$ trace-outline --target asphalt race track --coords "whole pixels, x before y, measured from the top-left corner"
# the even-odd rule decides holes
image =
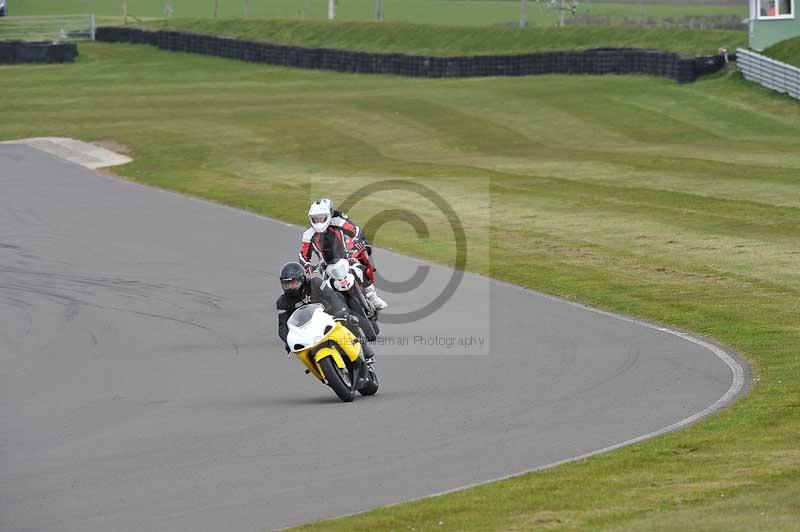
[[[277,269],[296,254],[301,229],[243,212],[101,175],[28,147],[0,145],[0,529],[4,531],[257,531],[360,511],[525,471],[607,448],[686,423],[729,402],[743,388],[743,368],[720,349],[659,329],[472,275],[465,276],[453,298],[432,316],[419,323],[384,326],[386,345],[376,347],[381,388],[377,396],[343,404],[283,353],[275,332],[274,301],[278,295]],[[435,267],[423,286],[407,294],[385,294],[395,312],[415,309],[451,276],[446,269]],[[419,261],[378,251],[377,262],[385,279],[403,280],[417,269]]]

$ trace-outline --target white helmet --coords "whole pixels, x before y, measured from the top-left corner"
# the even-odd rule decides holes
[[[324,201],[324,198],[314,202],[310,207],[308,212],[308,216],[312,226],[316,232],[321,233],[325,232],[331,224],[332,213],[330,207],[330,201]]]

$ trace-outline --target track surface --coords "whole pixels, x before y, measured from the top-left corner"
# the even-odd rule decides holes
[[[487,344],[471,356],[451,356],[457,348],[379,346],[380,394],[348,405],[338,403],[331,391],[304,374],[298,362],[285,357],[276,340],[273,305],[279,290],[275,271],[295,253],[300,230],[274,221],[100,175],[24,146],[0,146],[0,513],[1,531],[256,531],[358,511],[519,472],[610,446],[665,428],[711,406],[732,389],[732,369],[709,349],[671,334],[475,276],[466,276],[452,301],[424,323],[384,326],[387,338],[432,334],[485,337]],[[415,260],[385,254],[377,258],[386,279],[404,279],[419,265]],[[396,311],[415,307],[434,289],[429,286],[407,294],[387,295]],[[435,267],[429,282],[442,284],[450,273]]]

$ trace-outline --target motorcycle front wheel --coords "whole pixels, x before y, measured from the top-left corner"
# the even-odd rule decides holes
[[[370,396],[376,394],[379,388],[379,384],[377,376],[374,372],[370,371],[369,374],[369,382],[361,388],[359,389],[359,393],[364,396]]]
[[[320,361],[320,368],[325,378],[329,385],[343,402],[352,402],[355,398],[355,394],[352,388],[351,378],[348,369],[339,369],[331,357],[326,357]]]

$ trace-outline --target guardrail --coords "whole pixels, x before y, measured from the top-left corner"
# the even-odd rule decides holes
[[[737,64],[746,79],[776,91],[788,94],[794,98],[800,99],[800,68],[782,62],[748,50],[737,49]]]
[[[0,41],[63,41],[94,40],[96,31],[96,20],[94,14],[80,15],[0,17]]]

